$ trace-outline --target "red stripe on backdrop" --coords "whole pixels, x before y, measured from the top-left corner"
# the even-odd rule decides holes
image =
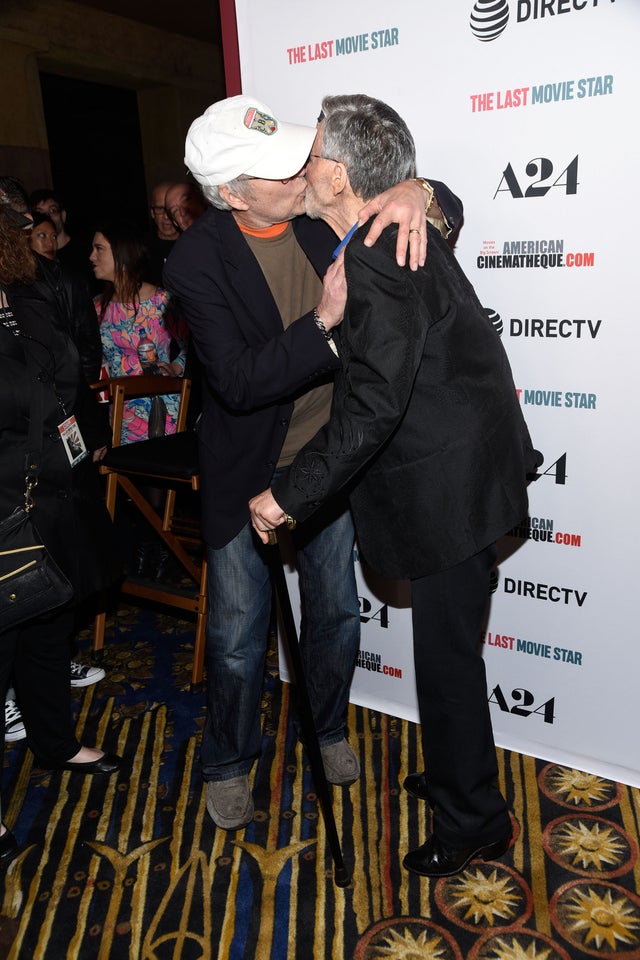
[[[219,0],[220,9],[226,93],[227,97],[237,95],[242,92],[242,87],[240,63],[238,43],[236,13],[234,0]]]

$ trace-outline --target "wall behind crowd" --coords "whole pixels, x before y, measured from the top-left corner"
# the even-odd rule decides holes
[[[636,66],[640,5],[634,0],[407,0],[390,6],[377,0],[333,0],[303,9],[293,0],[236,0],[242,90],[268,102],[281,117],[314,124],[323,94],[363,92],[385,99],[405,117],[418,143],[419,173],[445,181],[464,201],[466,219],[455,251],[510,354],[518,395],[535,443],[546,459],[530,489],[530,517],[502,541],[484,647],[494,728],[499,745],[640,786],[640,751],[637,734],[636,687],[640,664],[636,610],[638,562],[637,443],[638,402],[632,388],[637,375],[639,335],[632,294],[637,206]],[[353,699],[402,717],[417,720],[406,584],[379,584],[358,563],[363,625],[362,646],[352,690]],[[227,36],[224,49],[233,52],[232,37]]]

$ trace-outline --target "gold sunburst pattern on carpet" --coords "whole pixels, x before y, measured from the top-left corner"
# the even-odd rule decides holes
[[[354,960],[462,960],[462,955],[454,939],[446,930],[430,921],[416,917],[402,917],[376,923],[360,940],[355,951]]]
[[[526,884],[515,872],[502,865],[472,864],[459,875],[437,881],[436,900],[442,913],[455,923],[476,932],[490,927],[509,926],[517,922],[523,922],[531,913],[531,894]]]
[[[543,842],[547,853],[551,858],[565,867],[578,873],[591,873],[596,872],[603,877],[614,877],[630,870],[637,859],[637,845],[623,830],[615,824],[601,818],[583,815],[566,817],[553,821],[546,827],[543,836]]]
[[[512,929],[507,933],[491,933],[479,941],[472,950],[467,960],[571,960],[569,954],[556,942],[544,934],[524,929]]]
[[[551,905],[553,919],[560,933],[571,943],[590,955],[604,957],[617,956],[635,960],[640,956],[640,899],[621,887],[607,883],[596,883],[586,880],[564,885],[553,897]]]
[[[619,791],[618,785],[612,781],[599,776],[574,769],[551,764],[541,771],[539,778],[540,789],[553,801],[567,807],[583,807],[593,809],[603,809],[617,802]]]

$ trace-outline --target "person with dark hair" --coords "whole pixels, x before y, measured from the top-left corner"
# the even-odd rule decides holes
[[[30,418],[33,414],[32,396],[36,396],[42,409],[41,462],[31,515],[42,541],[73,586],[73,600],[47,614],[9,627],[0,619],[0,693],[4,695],[12,675],[26,725],[27,741],[40,767],[86,774],[111,774],[120,770],[120,758],[77,742],[70,724],[69,643],[73,629],[75,606],[96,591],[108,587],[118,575],[120,566],[112,527],[92,460],[103,457],[108,437],[94,397],[83,378],[78,353],[69,335],[56,324],[51,308],[35,286],[37,267],[26,234],[12,211],[0,203],[0,477],[0,517],[6,517],[23,502],[25,487],[25,462],[30,436]],[[17,853],[17,842],[3,824],[0,828],[0,866],[9,862]],[[72,461],[62,437],[77,428],[84,451]],[[5,738],[1,729],[0,752]]]
[[[363,95],[325,97],[307,168],[306,214],[326,221],[347,244],[342,265],[338,260],[332,282],[336,299],[346,301],[339,348],[341,360],[329,422],[299,452],[286,472],[250,502],[253,526],[265,543],[270,530],[284,522],[303,522],[347,487],[362,557],[383,577],[411,580],[415,672],[426,773],[411,773],[404,785],[412,793],[431,802],[434,830],[424,845],[405,854],[404,867],[419,874],[436,877],[457,874],[473,859],[494,860],[508,849],[512,834],[509,810],[496,782],[498,773],[480,639],[490,591],[490,574],[496,558],[495,541],[527,514],[527,477],[540,462],[522,415],[505,350],[448,245],[429,223],[427,264],[415,273],[397,266],[395,229],[387,228],[373,248],[365,247],[362,229],[349,236],[364,201],[415,172],[415,143],[406,125],[392,107]]]
[[[85,377],[90,384],[98,378],[101,364],[101,349],[97,325],[91,303],[89,290],[80,273],[67,266],[63,267],[58,255],[60,219],[55,212],[54,217],[48,218],[54,227],[56,236],[56,253],[51,257],[52,249],[50,241],[41,240],[39,245],[45,244],[48,252],[38,249],[38,240],[31,244],[36,256],[37,268],[36,285],[38,290],[51,304],[58,324],[70,334],[79,351]],[[0,202],[33,222],[38,218],[38,223],[43,223],[42,217],[49,217],[48,211],[30,213],[29,198],[19,178],[0,175]],[[37,198],[40,194],[50,198],[51,191],[36,191],[32,196]],[[82,268],[86,276],[86,258]],[[49,226],[47,233],[52,234]]]
[[[61,265],[67,270],[82,277],[87,283],[91,283],[91,276],[87,266],[88,247],[85,241],[79,240],[75,235],[71,236],[68,231],[67,224],[67,213],[64,202],[60,194],[49,188],[41,188],[32,192],[29,198],[29,205],[34,215],[40,213],[50,217],[54,224],[57,235],[57,257]]]
[[[56,257],[45,256],[32,241],[36,270],[33,290],[49,303],[53,319],[58,327],[70,336],[78,351],[86,382],[91,383],[98,379],[102,353],[97,321],[88,288],[80,276],[62,266]],[[0,179],[0,202],[29,229],[34,221],[43,222],[47,215],[30,213],[27,194],[20,180],[3,175]],[[93,684],[105,677],[105,671],[100,666],[85,664],[72,658],[70,665],[70,678],[71,686],[79,687]],[[9,739],[23,739],[25,735],[23,720],[13,690],[8,693],[5,708],[5,724]]]
[[[94,235],[90,259],[96,278],[103,282],[103,291],[93,299],[98,316],[104,361],[111,377],[141,375],[147,371],[162,375],[183,376],[188,342],[188,331],[183,317],[175,308],[172,297],[167,291],[148,282],[145,278],[147,251],[141,236],[132,226],[122,223],[107,223],[98,227]],[[125,405],[121,442],[128,443],[147,438],[151,397],[129,399]],[[167,410],[165,432],[174,433],[178,409],[178,395],[169,395],[165,400]]]
[[[30,241],[32,250],[41,256],[51,260],[56,259],[57,249],[57,233],[55,225],[52,220],[48,215],[38,213],[33,216],[33,226],[30,231]]]

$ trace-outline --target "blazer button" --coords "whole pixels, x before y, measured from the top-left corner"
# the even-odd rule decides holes
[[[283,427],[287,427],[288,426],[288,422],[286,418],[282,418],[280,421],[280,425]]]

